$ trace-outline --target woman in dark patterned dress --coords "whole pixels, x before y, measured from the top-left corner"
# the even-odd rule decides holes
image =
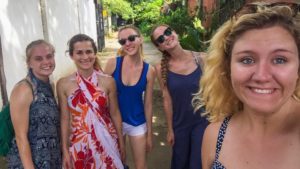
[[[11,148],[7,156],[7,165],[9,169],[20,169],[24,168],[29,169],[61,169],[61,156],[59,132],[59,113],[57,104],[49,81],[49,77],[52,73],[55,67],[54,53],[55,51],[53,46],[44,40],[36,40],[29,44],[26,49],[26,61],[29,69],[28,74],[25,79],[16,84],[11,94],[10,103],[11,117],[15,132],[15,137]]]

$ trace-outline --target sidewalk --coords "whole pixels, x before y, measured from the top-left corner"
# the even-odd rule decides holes
[[[161,93],[160,93],[157,82],[156,83],[154,88],[153,99],[153,147],[152,151],[148,155],[147,159],[148,165],[148,169],[170,169],[171,152],[171,148],[166,142],[166,134],[167,128],[164,111],[163,110]],[[105,66],[105,64],[110,57],[115,57],[117,51],[121,46],[118,44],[116,36],[115,38],[105,38],[105,48],[102,52],[98,53],[99,58],[101,62],[101,66]],[[143,45],[145,57],[144,60],[152,65],[159,63],[161,56],[161,52],[159,52],[151,42],[145,42]],[[134,165],[131,153],[130,146],[127,138],[126,152],[127,150],[127,163],[130,169],[134,169]]]

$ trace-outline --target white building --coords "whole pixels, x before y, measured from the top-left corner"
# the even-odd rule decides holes
[[[52,77],[54,81],[74,70],[74,65],[66,52],[68,40],[74,35],[80,33],[84,33],[92,37],[97,42],[97,34],[96,17],[95,4],[94,0],[0,0],[0,32],[2,56],[0,52],[0,81],[2,89],[2,93],[0,101],[0,108],[2,107],[4,91],[9,96],[14,85],[27,74],[27,67],[25,61],[25,49],[27,44],[32,41],[38,39],[45,39],[54,45],[56,52],[56,68]],[[6,78],[6,85],[4,84]]]

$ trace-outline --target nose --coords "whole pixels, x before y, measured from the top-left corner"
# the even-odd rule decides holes
[[[253,74],[252,79],[258,82],[265,82],[269,81],[272,77],[272,68],[271,63],[263,62],[259,62],[261,63],[258,63],[255,67],[254,73]]]
[[[43,64],[47,64],[51,63],[52,59],[46,58],[45,57],[42,61]]]
[[[129,45],[131,42],[130,40],[126,39],[125,45]]]
[[[88,58],[89,56],[90,55],[85,52],[83,52],[81,57],[84,59]]]

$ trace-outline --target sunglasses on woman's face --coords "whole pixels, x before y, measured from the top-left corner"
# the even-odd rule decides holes
[[[172,34],[172,30],[169,26],[168,29],[167,27],[163,34],[158,37],[155,41],[159,44],[163,43],[165,40],[165,36],[170,36]]]
[[[131,42],[134,42],[137,36],[138,37],[140,36],[138,35],[129,35],[127,39],[122,39],[118,40],[119,44],[123,46],[124,45],[125,45],[127,40]]]
[[[300,4],[291,2],[276,2],[274,3],[259,4],[253,3],[246,4],[239,9],[234,12],[232,16],[232,17],[235,16],[236,18],[240,16],[245,14],[256,13],[258,9],[258,7],[266,7],[270,8],[278,6],[287,6],[292,10],[293,14],[293,16],[295,16],[299,13],[300,9]]]

